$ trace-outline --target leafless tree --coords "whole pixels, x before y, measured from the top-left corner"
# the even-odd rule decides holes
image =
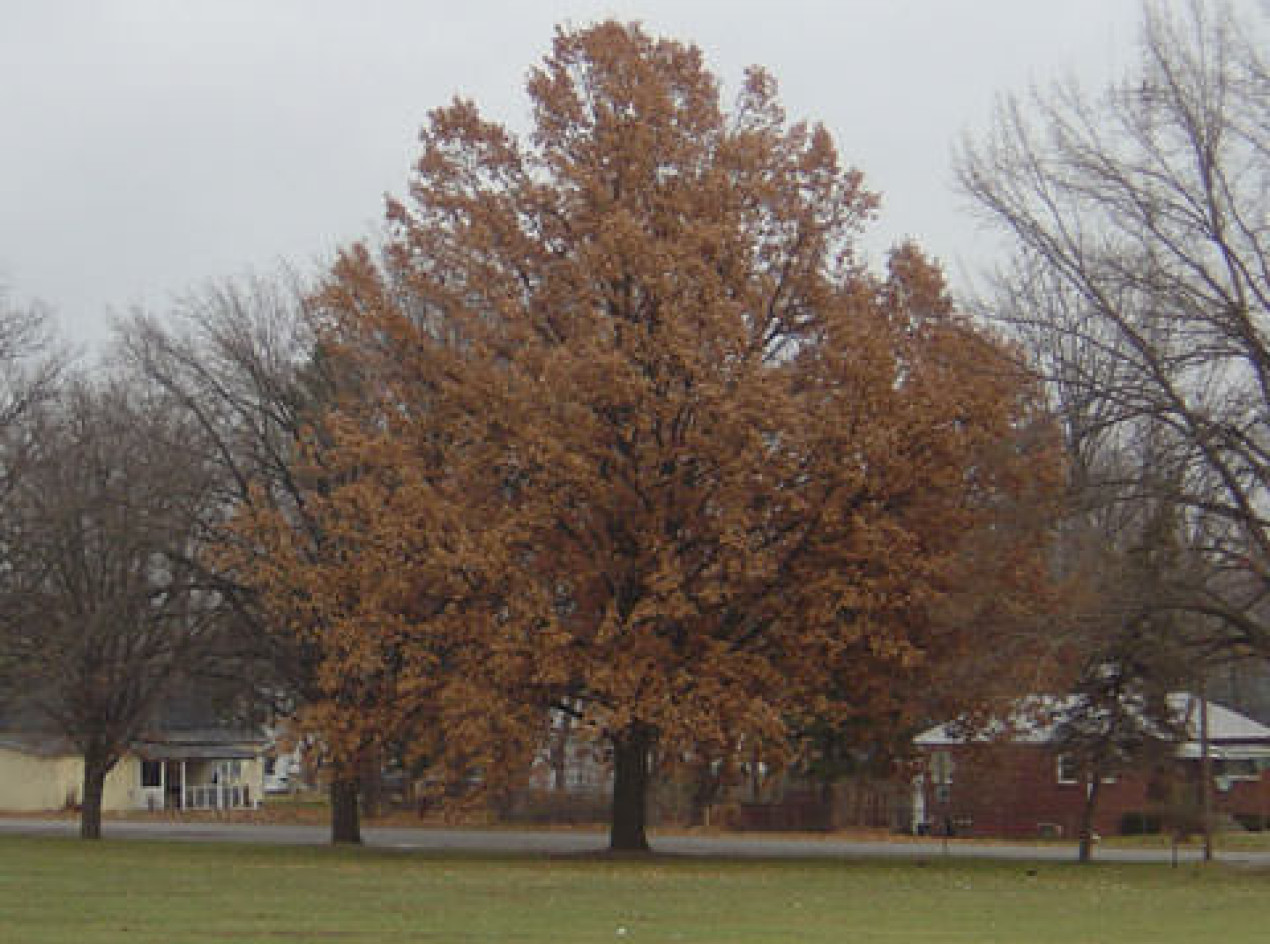
[[[323,358],[307,310],[311,287],[294,272],[222,280],[190,293],[167,318],[138,314],[119,327],[118,348],[123,362],[189,425],[192,434],[185,447],[216,471],[217,498],[196,525],[210,544],[240,541],[226,526],[232,511],[244,505],[263,505],[283,511],[316,544],[322,538],[311,518],[299,469],[304,439],[313,433],[313,412],[331,402],[335,386],[330,366]],[[303,638],[270,623],[231,569],[217,565],[214,555],[201,561],[232,613],[236,630],[226,663],[240,680],[281,715],[301,708],[314,697],[317,684],[317,655]],[[357,783],[332,783],[333,839],[348,842],[360,841]]]
[[[106,776],[149,720],[177,674],[193,669],[216,628],[220,607],[215,588],[207,586],[194,562],[199,558],[198,536],[187,527],[210,497],[212,480],[201,458],[178,447],[189,435],[183,421],[138,389],[110,381],[97,384],[81,379],[70,384],[58,399],[26,418],[33,447],[27,468],[13,487],[0,528],[0,637],[3,641],[7,681],[24,713],[74,744],[84,760],[81,836],[100,838],[102,794]]]
[[[0,523],[5,520],[15,487],[32,465],[37,440],[28,421],[34,411],[55,396],[67,359],[54,337],[47,310],[38,305],[19,303],[0,285]],[[0,635],[0,682],[8,678],[12,657]],[[0,684],[0,712],[13,701],[12,685]],[[0,568],[11,566],[8,561],[0,559]]]
[[[1173,504],[1136,501],[1129,503],[1112,503],[1073,515],[1060,538],[1057,555],[1066,568],[1067,592],[1055,618],[1062,630],[1058,635],[1069,663],[1069,692],[1055,735],[1060,748],[1078,763],[1087,788],[1083,813],[1079,855],[1082,862],[1091,859],[1093,824],[1103,782],[1127,769],[1151,767],[1182,734],[1168,695],[1193,681],[1194,634],[1175,601],[1178,579],[1190,565],[1185,530]]]
[[[0,502],[5,498],[24,469],[30,445],[20,421],[36,407],[54,395],[68,359],[55,337],[47,310],[38,304],[20,304],[0,285]]]
[[[139,313],[120,326],[116,342],[121,361],[189,423],[193,434],[185,446],[217,470],[218,503],[199,526],[216,539],[226,538],[222,527],[233,508],[242,503],[262,503],[283,507],[302,523],[307,515],[295,470],[300,445],[308,426],[307,414],[313,402],[322,398],[323,372],[304,310],[305,287],[292,275],[219,281],[187,295],[167,318]],[[284,703],[304,687],[304,660],[295,653],[274,650],[294,644],[294,638],[257,627],[247,639],[260,648],[246,666],[262,676],[257,680],[263,692],[274,691]],[[244,620],[251,623],[254,614],[229,574],[219,574]]]
[[[1013,241],[1014,259],[997,273],[991,313],[1032,351],[1062,413],[1072,450],[1074,484],[1091,510],[1127,502],[1172,507],[1189,543],[1189,565],[1174,572],[1166,605],[1200,615],[1190,627],[1220,627],[1220,638],[1209,640],[1226,651],[1270,653],[1270,625],[1265,604],[1270,590],[1270,74],[1261,53],[1264,22],[1237,19],[1228,7],[1196,1],[1177,11],[1160,4],[1146,8],[1138,71],[1096,97],[1069,83],[1000,103],[991,134],[963,146],[958,157],[959,182],[980,208]]]

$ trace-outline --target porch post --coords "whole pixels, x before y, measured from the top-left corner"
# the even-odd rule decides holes
[[[187,806],[187,795],[188,785],[186,765],[184,758],[181,762],[181,771],[179,797],[179,809],[185,810]]]

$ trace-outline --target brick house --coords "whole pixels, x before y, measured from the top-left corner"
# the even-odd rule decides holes
[[[1005,721],[988,732],[967,733],[953,722],[931,728],[914,739],[920,763],[913,785],[913,830],[924,832],[1024,838],[1077,836],[1089,785],[1072,757],[1059,752],[1053,738],[1066,701],[1060,699],[1028,699]],[[1185,693],[1173,693],[1167,702],[1186,733],[1166,761],[1103,778],[1093,828],[1103,835],[1155,829],[1197,815],[1201,767],[1200,699]],[[1256,828],[1270,827],[1270,728],[1210,700],[1208,704],[1209,753],[1212,760],[1214,813],[1222,820]]]

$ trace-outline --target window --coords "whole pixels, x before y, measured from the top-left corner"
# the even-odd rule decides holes
[[[142,761],[140,770],[141,784],[142,788],[157,788],[162,786],[162,761]]]
[[[954,762],[950,751],[934,751],[930,756],[930,772],[932,783],[939,786],[949,786],[953,781]]]
[[[1213,761],[1213,773],[1215,777],[1222,777],[1232,780],[1255,780],[1259,778],[1259,771],[1257,762],[1253,759],[1219,759]]]
[[[1072,785],[1080,782],[1080,766],[1077,758],[1069,754],[1060,754],[1057,758],[1057,780],[1058,784]]]

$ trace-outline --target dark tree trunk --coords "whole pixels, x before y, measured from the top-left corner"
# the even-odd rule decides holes
[[[651,772],[650,767],[653,733],[644,725],[634,724],[613,739],[614,757],[614,775],[610,843],[610,850],[625,852],[646,852],[650,849],[646,835],[647,795]]]
[[[330,785],[329,794],[331,813],[331,842],[338,844],[358,844],[362,842],[360,827],[359,781],[354,777],[333,780]]]
[[[1082,813],[1078,858],[1080,862],[1085,863],[1092,861],[1094,838],[1094,831],[1093,826],[1102,778],[1096,772],[1092,775],[1087,787],[1087,794]]]
[[[369,750],[363,759],[358,783],[361,814],[363,818],[372,819],[381,815],[384,803],[382,769],[382,760],[379,750]]]
[[[81,839],[96,840],[101,839],[102,807],[105,779],[112,765],[109,759],[102,755],[90,752],[84,755],[84,772],[82,794],[80,835]]]

